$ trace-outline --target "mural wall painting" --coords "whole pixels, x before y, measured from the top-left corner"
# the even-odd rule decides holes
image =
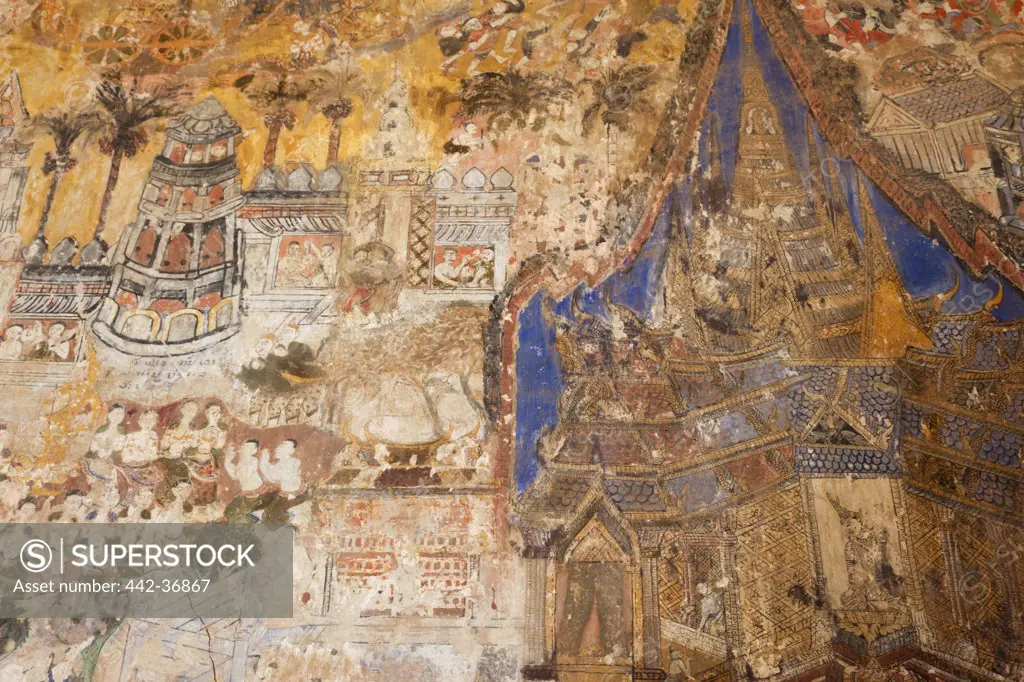
[[[4,522],[290,524],[296,530],[292,619],[0,619],[0,681],[329,680],[557,681],[998,682],[1024,679],[1024,161],[1024,7],[1019,0],[846,2],[834,0],[528,1],[368,0],[0,0],[0,386],[0,516]]]

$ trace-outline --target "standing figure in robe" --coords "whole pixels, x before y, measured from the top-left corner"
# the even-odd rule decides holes
[[[155,492],[161,492],[160,488],[163,481],[163,473],[155,463],[160,457],[159,436],[156,430],[158,415],[153,411],[145,411],[138,418],[139,429],[127,435],[119,457],[115,459],[117,485],[123,499],[130,499],[139,487],[153,488]]]
[[[263,522],[282,523],[288,520],[287,510],[302,503],[308,498],[307,487],[301,475],[301,461],[293,456],[297,448],[297,442],[293,439],[288,439],[281,442],[274,450],[272,455],[265,450],[261,454],[259,470],[265,480],[278,488],[274,500],[267,505],[262,518]]]
[[[193,490],[192,503],[197,504],[209,504],[216,499],[218,477],[217,472],[219,465],[223,462],[224,450],[227,439],[227,427],[221,420],[223,410],[219,404],[212,402],[205,407],[206,425],[196,433],[196,448],[188,457],[188,464]]]
[[[163,455],[160,460],[160,465],[163,470],[165,481],[163,502],[169,502],[165,495],[181,481],[189,481],[191,477],[186,458],[195,452],[198,447],[198,435],[194,428],[193,423],[200,407],[194,401],[185,401],[179,405],[180,419],[165,432],[162,444],[163,450]]]
[[[126,416],[126,411],[123,405],[114,402],[108,409],[105,423],[95,432],[84,462],[84,466],[88,474],[102,481],[111,481],[115,479],[115,467],[114,460],[115,456],[119,459],[126,442],[126,430],[123,423]]]

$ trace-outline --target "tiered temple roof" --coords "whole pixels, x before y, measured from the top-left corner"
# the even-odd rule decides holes
[[[821,358],[858,358],[868,341],[862,337],[863,319],[871,307],[872,274],[899,279],[889,264],[874,268],[863,252],[852,212],[846,206],[837,166],[821,160],[812,126],[808,124],[809,183],[802,177],[765,78],[753,41],[748,18],[744,22],[742,99],[737,161],[730,195],[722,203],[721,171],[713,167],[708,189],[700,193],[702,203],[694,212],[700,224],[689,247],[675,243],[668,279],[669,305],[694,309],[694,315],[670,310],[668,315],[693,321],[706,353],[739,352],[771,343],[782,333],[795,356]],[[862,196],[859,205],[863,224],[877,225],[870,199]],[[720,164],[716,135],[710,148],[711,164]],[[878,260],[889,262],[886,253],[877,253]]]
[[[962,78],[931,86],[893,98],[897,105],[927,125],[942,124],[980,114],[1000,105],[1006,100],[1006,91],[979,74],[975,73]]]
[[[680,179],[635,262],[589,293],[581,289],[562,302],[537,297],[521,310],[517,364],[517,511],[529,560],[570,571],[574,548],[602,527],[629,554],[634,539],[641,550],[624,561],[640,584],[644,651],[634,651],[634,679],[657,679],[673,651],[711,653],[720,663],[701,672],[702,679],[729,679],[728,643],[764,679],[818,679],[899,661],[910,670],[963,671],[968,660],[976,679],[997,680],[995,662],[1021,660],[1015,623],[1021,607],[1015,587],[1004,590],[991,552],[1024,523],[1024,476],[1021,472],[1024,348],[1021,321],[1019,304],[1005,305],[1001,280],[968,282],[965,271],[951,270],[970,292],[920,287],[900,250],[901,222],[889,186],[871,185],[859,163],[834,160],[809,119],[803,172],[792,113],[802,110],[765,75],[780,66],[753,34],[766,32],[744,3],[739,10],[742,33],[742,101],[732,101],[731,73],[722,74],[724,109],[737,109],[734,171],[724,172],[723,133],[709,120],[700,153],[711,162],[701,173]],[[549,679],[579,663],[569,652],[538,647],[530,679]],[[868,532],[876,534],[881,561],[862,581],[849,570],[852,555]],[[978,573],[994,588],[976,603],[944,587]],[[724,635],[699,618],[718,585],[726,602]],[[913,256],[941,268],[949,262],[921,247]],[[536,627],[559,627],[538,608],[528,616]],[[892,507],[869,520],[868,508],[884,499]],[[885,588],[882,571],[899,577]]]
[[[173,121],[167,128],[166,135],[170,139],[188,144],[206,144],[225,139],[232,138],[242,133],[242,129],[226,111],[216,98],[210,96],[203,100]]]
[[[241,290],[241,265],[244,260],[236,227],[237,211],[244,203],[234,141],[242,129],[212,96],[195,105],[171,124],[163,151],[155,160],[142,195],[135,223],[121,234],[112,261],[114,270],[110,290],[93,327],[98,336],[110,346],[135,355],[184,354],[207,348],[237,332],[240,324],[238,296]]]

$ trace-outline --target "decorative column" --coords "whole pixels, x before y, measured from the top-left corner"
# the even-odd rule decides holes
[[[934,644],[934,635],[924,613],[924,602],[921,590],[921,579],[917,566],[917,561],[909,541],[913,536],[902,483],[895,479],[890,482],[892,491],[898,529],[898,542],[908,581],[907,598],[911,611],[911,617],[920,644],[930,646]],[[945,536],[943,542],[944,546],[946,542]],[[955,595],[960,591],[954,590]],[[956,604],[955,609],[960,607]]]
[[[828,605],[827,588],[827,583],[824,571],[816,509],[814,505],[814,496],[810,479],[802,478],[800,482],[800,488],[807,528],[810,555],[813,559],[815,568],[814,595],[820,606],[815,606],[812,633],[812,648],[816,650],[821,649],[830,649],[834,635],[830,610]]]
[[[642,665],[634,668],[633,680],[664,680],[667,676],[661,668],[661,643],[659,581],[658,573],[661,541],[665,531],[660,529],[642,528],[639,533],[641,556],[640,572],[642,601],[642,634],[643,648],[639,658]]]
[[[990,528],[990,539],[997,548],[995,559],[996,574],[1002,579],[1004,598],[1005,622],[1013,634],[1014,638],[1019,640],[1022,631],[1021,616],[1021,596],[1016,577],[1017,564],[1019,559],[1019,550],[1015,545],[1014,533],[1007,527],[1000,524],[993,524]]]
[[[524,619],[526,649],[522,673],[524,680],[554,681],[558,679],[552,662],[547,640],[548,591],[549,551],[548,546],[552,533],[521,527],[521,532],[526,546],[523,552],[524,573],[526,581]]]
[[[746,676],[745,659],[741,656],[735,656],[733,652],[745,650],[745,637],[742,625],[739,576],[736,567],[736,557],[738,542],[736,534],[737,512],[736,508],[728,508],[723,511],[720,521],[723,541],[720,546],[722,569],[724,575],[728,582],[723,596],[725,616],[727,652],[728,657],[733,660],[733,679],[742,679]]]
[[[940,542],[947,578],[947,587],[950,599],[952,621],[961,628],[969,629],[970,625],[964,600],[962,580],[962,573],[954,530],[955,522],[955,514],[952,508],[940,506],[936,510],[941,522]]]

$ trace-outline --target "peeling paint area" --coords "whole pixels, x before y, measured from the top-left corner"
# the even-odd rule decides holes
[[[0,522],[286,524],[294,528],[292,618],[0,618],[0,680],[39,682],[287,681],[816,682],[1001,682],[1024,679],[1024,427],[1024,11],[1019,0],[932,3],[759,0],[560,1],[506,0],[0,0],[0,391]]]

